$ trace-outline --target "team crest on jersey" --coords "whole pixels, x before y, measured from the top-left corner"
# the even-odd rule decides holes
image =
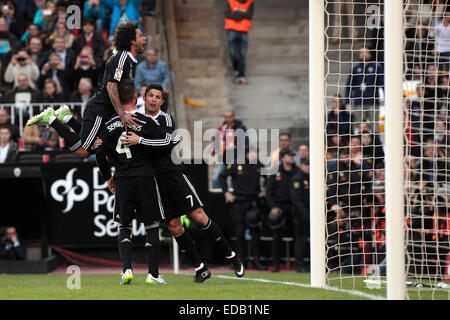
[[[242,165],[238,165],[237,169],[239,170],[237,171],[242,171],[243,167]]]
[[[293,185],[295,189],[298,189],[300,187],[300,183],[297,181],[295,181]]]
[[[123,70],[118,68],[117,67],[114,75],[114,79],[118,81],[120,81],[123,73]]]

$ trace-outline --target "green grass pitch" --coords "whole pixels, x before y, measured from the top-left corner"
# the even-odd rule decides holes
[[[385,288],[377,289],[367,289],[361,279],[356,280],[357,289],[353,289],[354,281],[342,281],[342,289],[327,290],[309,287],[309,274],[295,273],[248,273],[242,279],[235,278],[232,273],[220,274],[215,274],[203,284],[193,284],[193,274],[164,274],[168,285],[148,285],[144,282],[145,274],[135,274],[132,283],[126,286],[119,284],[120,276],[111,274],[81,274],[80,289],[68,289],[66,283],[69,275],[60,274],[38,275],[0,275],[0,300],[12,299],[53,300],[121,300],[125,299],[166,300],[305,300],[348,300],[385,298]],[[448,292],[438,292],[434,299],[448,299]],[[417,289],[408,289],[410,298],[418,298]],[[423,299],[430,299],[432,295],[423,293],[419,298]]]

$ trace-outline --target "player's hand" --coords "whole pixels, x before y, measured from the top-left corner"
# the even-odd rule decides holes
[[[126,132],[122,133],[122,137],[121,138],[122,144],[128,147],[138,144],[139,144],[140,136],[132,132],[124,133]]]
[[[140,122],[143,122],[140,120],[131,113],[124,113],[126,114],[122,115],[121,119],[125,126],[136,127],[138,127]]]
[[[94,150],[98,149],[102,144],[102,138],[101,140],[98,136],[94,142],[93,147],[92,146],[93,150]]]
[[[232,203],[234,202],[236,198],[235,195],[234,195],[230,192],[225,192],[225,202],[228,203]]]
[[[115,194],[116,189],[114,179],[113,181],[113,177],[111,177],[107,182],[108,187],[110,191],[114,194]]]

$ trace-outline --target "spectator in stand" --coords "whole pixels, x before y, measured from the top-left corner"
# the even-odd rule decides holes
[[[370,168],[369,159],[365,158],[362,150],[361,136],[357,135],[355,135],[351,137],[350,142],[350,156],[352,160],[352,163],[356,165],[354,170],[358,170],[358,168],[363,169],[361,170],[366,170]]]
[[[141,88],[142,85],[146,83],[151,83],[161,85],[163,88],[163,96],[164,102],[160,109],[165,112],[166,112],[168,108],[169,92],[169,80],[168,75],[167,64],[163,61],[158,58],[158,54],[156,49],[147,49],[144,54],[145,54],[145,60],[139,63],[136,68],[135,83],[135,88]]]
[[[62,63],[64,66],[66,70],[70,70],[74,67],[76,60],[76,53],[71,49],[67,47],[65,38],[62,36],[57,35],[53,43],[53,52],[57,53],[61,58]]]
[[[422,181],[439,182],[445,182],[448,180],[446,172],[448,171],[448,162],[446,157],[443,157],[442,150],[440,155],[439,150],[434,143],[433,138],[428,138],[425,142],[423,149],[423,154],[421,167],[422,169]]]
[[[26,252],[24,246],[20,242],[18,238],[18,234],[16,228],[13,226],[9,226],[0,228],[0,260],[25,260]]]
[[[80,119],[82,116],[82,111],[89,98],[94,94],[95,90],[93,89],[92,82],[90,78],[81,78],[79,81],[78,85],[78,89],[72,93],[69,99],[70,102],[81,103],[81,106],[77,105],[72,111],[77,114]]]
[[[298,151],[294,158],[297,167],[300,167],[300,162],[304,159],[309,160],[310,155],[309,154],[309,148],[307,145],[303,144],[298,147]]]
[[[104,27],[107,20],[107,9],[101,0],[89,0],[84,2],[83,16],[86,20],[95,21],[96,31],[99,35],[101,35]]]
[[[93,51],[91,47],[84,47],[81,51],[79,55],[77,56],[72,77],[72,82],[77,86],[80,79],[83,78],[90,78],[92,86],[96,89],[97,87],[97,82],[99,75],[98,69],[93,55]]]
[[[9,30],[17,37],[15,38],[20,38],[21,36],[24,32],[24,21],[21,21],[15,11],[15,5],[13,1],[12,0],[8,0],[8,1],[3,2],[1,9],[2,16],[6,19],[8,26]]]
[[[27,51],[31,58],[34,63],[38,66],[39,70],[41,69],[44,64],[47,60],[47,55],[43,50],[42,40],[38,36],[34,36],[29,39],[27,50]]]
[[[405,51],[406,59],[408,63],[408,73],[413,72],[413,74],[408,74],[406,75],[408,78],[414,74],[414,67],[418,66],[420,71],[426,69],[426,65],[433,62],[435,58],[433,54],[435,46],[434,42],[430,38],[433,33],[428,26],[417,24],[410,28],[406,29],[405,34],[406,43],[405,47]]]
[[[82,25],[83,32],[74,42],[72,46],[72,50],[78,55],[85,46],[92,48],[95,61],[98,68],[102,62],[102,58],[105,50],[105,44],[103,38],[100,33],[95,33],[95,26],[93,20],[85,20]]]
[[[11,139],[16,142],[17,142],[20,137],[20,132],[19,128],[16,124],[12,124],[11,121],[10,113],[10,109],[3,108],[1,109],[0,110],[0,127],[4,128],[8,128],[11,133]]]
[[[65,21],[58,21],[56,25],[55,30],[46,40],[46,44],[50,47],[52,47],[54,42],[55,41],[57,37],[63,37],[65,41],[65,45],[66,49],[67,49],[71,48],[76,38],[74,36],[67,28],[66,23]]]
[[[447,75],[450,71],[450,9],[449,5],[446,4],[444,13],[443,18],[437,21],[434,25],[432,30],[432,38],[434,35],[435,43],[435,50],[433,53],[438,60],[439,66],[439,70],[445,72]]]
[[[26,150],[30,150],[34,151],[41,150],[52,150],[56,148],[58,144],[58,136],[56,132],[52,127],[42,126],[25,126],[22,137],[24,140],[24,146]]]
[[[136,103],[136,111],[141,113],[145,113],[145,102],[144,98],[145,94],[145,91],[148,85],[147,84],[143,84],[140,89],[139,94],[139,96]]]
[[[1,60],[0,58],[0,103],[4,102],[4,97],[6,92],[10,90],[12,86],[4,80],[4,75],[5,69]]]
[[[422,115],[423,141],[427,140],[434,137],[435,119],[435,115],[439,113],[441,107],[437,100],[441,95],[441,89],[438,84],[438,72],[436,64],[429,64],[426,69],[426,79],[424,87],[424,91],[423,95],[424,99],[423,105],[421,105]]]
[[[37,64],[33,62],[30,56],[25,49],[21,49],[18,53],[12,56],[11,60],[6,69],[4,76],[5,81],[9,83],[14,83],[12,87],[17,87],[18,83],[18,74],[25,74],[28,76],[29,82],[30,87],[36,88],[36,82],[39,78],[39,68]]]
[[[328,113],[327,122],[327,126],[326,128],[327,134],[334,132],[340,135],[347,135],[350,133],[351,125],[351,119],[350,115],[349,110],[346,109],[346,106],[340,94],[336,94],[332,100],[332,110]]]
[[[9,31],[8,25],[6,19],[0,16],[0,59],[5,66],[9,61],[13,51],[14,53],[19,46],[21,44],[15,35]]]
[[[16,119],[20,119],[20,109],[22,109],[23,114],[23,118],[24,124],[29,116],[29,108],[25,107],[32,103],[41,101],[41,94],[39,90],[33,89],[30,85],[29,79],[27,75],[22,73],[17,76],[18,81],[18,85],[14,88],[5,93],[4,102],[7,103],[15,103],[15,115]],[[37,106],[33,111],[34,113],[38,112]]]
[[[63,102],[67,101],[67,96],[59,90],[58,86],[55,80],[49,78],[44,81],[44,86],[42,92],[42,101],[48,103],[52,103]]]
[[[292,216],[292,205],[290,193],[291,181],[299,169],[295,165],[293,152],[289,150],[282,150],[279,155],[280,161],[280,166],[277,174],[273,175],[268,178],[266,189],[266,195],[267,203],[270,207],[270,211],[267,222],[272,232],[273,239],[272,242],[272,253],[273,263],[272,272],[280,272],[280,249],[281,239],[285,231],[286,231],[284,227],[291,227],[293,221]]]
[[[53,0],[48,0],[44,2],[36,3],[38,9],[35,14],[33,22],[35,24],[40,28],[42,32],[41,35],[41,39],[44,41],[47,36],[54,32],[56,24],[58,18],[56,10],[56,4]]]
[[[1,127],[0,130],[0,163],[15,163],[18,157],[19,148],[18,147],[18,143],[11,139],[11,133],[9,128],[7,127]]]
[[[349,142],[348,137],[343,137],[332,132],[327,138],[328,142],[327,143],[326,151],[327,167],[328,172],[333,172],[337,170],[339,155],[340,157],[340,151],[349,146]]]
[[[10,90],[5,93],[4,102],[7,103],[17,103],[20,101],[24,102],[25,100],[29,103],[36,102],[41,102],[41,95],[38,89],[32,87],[29,78],[27,74],[23,73],[19,73],[17,76],[17,86]],[[20,97],[17,96],[20,95]],[[27,95],[27,97],[24,96]]]
[[[213,188],[220,188],[219,177],[222,171],[224,171],[226,167],[226,164],[233,164],[237,162],[237,145],[238,141],[235,132],[240,129],[244,134],[247,129],[240,120],[236,119],[234,111],[229,109],[224,111],[224,121],[222,125],[218,130],[217,134],[216,139],[217,146],[211,150],[212,157],[216,154],[218,155],[219,159],[220,166],[215,175],[213,179]],[[244,143],[247,145],[247,142]]]
[[[292,152],[292,144],[291,135],[287,133],[281,133],[279,136],[279,148],[272,153],[271,158],[271,162],[272,166],[276,164],[279,160],[279,156],[280,152],[284,150],[288,150]]]
[[[364,158],[367,159],[370,168],[374,168],[378,165],[384,165],[384,152],[380,141],[378,135],[376,135],[367,131],[364,131],[361,136],[362,150]]]
[[[342,208],[350,208],[355,209],[360,208],[364,200],[361,194],[370,194],[370,184],[368,183],[371,179],[356,161],[352,161],[349,148],[341,148],[339,151],[339,158],[337,166],[337,171],[330,172],[327,177],[327,205],[330,212],[329,218],[332,220],[336,219],[336,214],[338,215],[344,213],[348,218],[348,213]],[[354,154],[357,150],[353,150]],[[356,149],[355,146],[351,149]]]
[[[354,66],[348,78],[346,90],[346,110],[352,110],[351,115],[356,118],[355,120],[365,121],[366,120],[373,122],[378,118],[378,107],[379,89],[383,89],[384,85],[384,71],[382,65],[372,60],[372,55],[369,49],[364,47],[359,50],[359,57],[360,63]]]
[[[247,80],[245,79],[246,59],[248,44],[248,34],[250,30],[254,8],[254,4],[253,0],[228,0],[225,15],[225,29],[227,34],[227,38],[229,53],[233,68],[235,79],[235,83],[240,84],[248,84]]]
[[[113,55],[113,51],[114,49],[112,46],[108,46],[103,54],[103,59],[101,65],[99,69],[99,82],[100,84],[102,80],[104,75],[105,67],[107,60]]]
[[[109,34],[109,39],[111,43],[114,32],[118,24],[130,22],[137,22],[139,26],[139,29],[143,32],[140,22],[140,18],[141,14],[140,12],[141,0],[102,0],[101,3],[103,5],[108,9],[112,9],[111,16]]]
[[[68,97],[72,91],[71,78],[71,73],[69,73],[62,63],[60,55],[54,52],[50,54],[49,60],[42,68],[41,74],[38,83],[40,84],[39,87],[43,89],[45,80],[51,78],[57,83],[58,91],[62,93],[63,97]]]
[[[26,27],[30,25],[33,21],[33,18],[37,9],[36,7],[35,0],[13,0],[15,7],[15,16],[17,20],[21,25],[23,29],[18,29],[18,33],[17,38],[20,38],[26,31]]]
[[[34,24],[30,24],[23,35],[21,36],[20,41],[20,47],[26,47],[29,45],[29,41],[30,41],[32,37],[39,37],[40,40],[41,38],[41,43],[42,45],[41,32],[38,25]]]

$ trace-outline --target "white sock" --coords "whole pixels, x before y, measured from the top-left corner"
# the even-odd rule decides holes
[[[203,268],[204,266],[204,265],[202,262],[199,267],[195,268],[195,271],[197,271]]]
[[[67,115],[63,117],[62,121],[66,124],[69,122],[72,117],[72,115]]]
[[[54,120],[58,118],[55,117],[57,116],[51,115],[49,119],[48,124],[51,125]]]
[[[231,254],[228,258],[228,256],[225,258],[230,259],[231,259],[235,257],[236,255],[234,251],[233,250]]]

